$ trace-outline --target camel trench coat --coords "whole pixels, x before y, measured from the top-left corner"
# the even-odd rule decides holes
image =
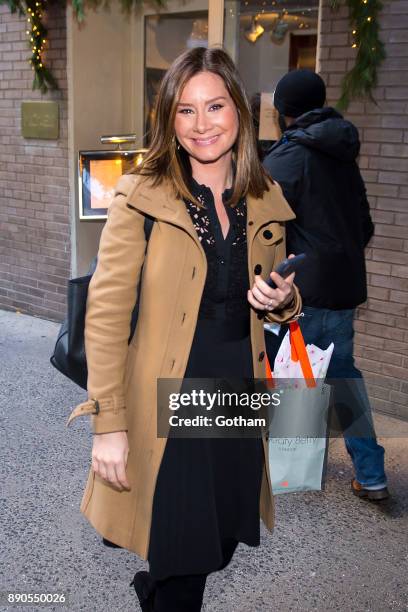
[[[68,422],[81,415],[90,414],[94,434],[127,430],[129,447],[126,471],[131,490],[119,492],[90,469],[80,508],[93,527],[104,537],[146,559],[148,554],[153,498],[158,473],[167,439],[157,437],[157,378],[183,378],[190,352],[207,271],[206,257],[183,201],[175,198],[170,187],[165,185],[156,187],[134,175],[123,175],[118,182],[101,237],[97,265],[89,287],[85,331],[85,343],[88,367],[88,400],[74,408]],[[271,270],[286,256],[283,222],[295,216],[284,198],[278,185],[272,183],[262,199],[247,197],[247,232],[249,277],[252,287],[255,267],[266,278]],[[251,311],[251,338],[254,374],[258,378],[265,378],[265,353],[263,317]],[[265,464],[261,490],[260,513],[267,527],[273,529],[274,511],[268,464],[268,445],[264,439]],[[270,321],[287,322],[300,312],[301,301],[296,288],[295,298],[286,309],[267,315]],[[141,275],[140,308],[136,330],[129,347],[128,342],[131,313],[135,303],[137,289]],[[144,218],[147,213],[155,219],[146,254]]]

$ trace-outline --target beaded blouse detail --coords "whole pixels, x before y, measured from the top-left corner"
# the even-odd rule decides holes
[[[215,206],[213,195],[210,189],[193,181],[192,186],[192,192],[201,205],[185,199],[185,204],[201,244],[206,254],[208,267],[207,276],[199,312],[199,318],[215,318],[219,319],[232,317],[249,318],[249,305],[247,301],[247,291],[249,287],[249,279],[247,259],[247,244],[246,227],[247,213],[245,197],[241,199],[235,207],[226,206],[226,210],[230,223],[228,234],[224,239]],[[224,203],[230,196],[233,190],[226,190],[222,197]]]

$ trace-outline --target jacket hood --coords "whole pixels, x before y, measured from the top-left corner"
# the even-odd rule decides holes
[[[357,128],[351,123],[343,118],[334,108],[328,107],[308,112],[297,118],[295,123],[290,126],[285,132],[282,139],[284,141],[296,142],[310,148],[316,149],[332,157],[345,161],[353,161],[359,155],[360,144],[358,132]]]

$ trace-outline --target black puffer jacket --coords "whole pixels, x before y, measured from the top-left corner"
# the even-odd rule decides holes
[[[287,243],[288,253],[307,252],[308,260],[296,276],[296,282],[301,292],[305,305],[321,308],[338,309],[353,308],[367,299],[364,249],[374,232],[364,185],[356,160],[360,146],[357,129],[332,108],[327,107],[309,112],[298,118],[271,149],[264,161],[264,166],[270,174],[281,186],[287,200],[298,217],[287,224]]]

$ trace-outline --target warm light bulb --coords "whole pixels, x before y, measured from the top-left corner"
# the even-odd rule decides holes
[[[367,21],[370,22],[371,22],[371,17],[369,17],[371,16],[367,17]]]
[[[352,48],[356,48],[357,46],[357,45],[355,42],[352,46]]]

